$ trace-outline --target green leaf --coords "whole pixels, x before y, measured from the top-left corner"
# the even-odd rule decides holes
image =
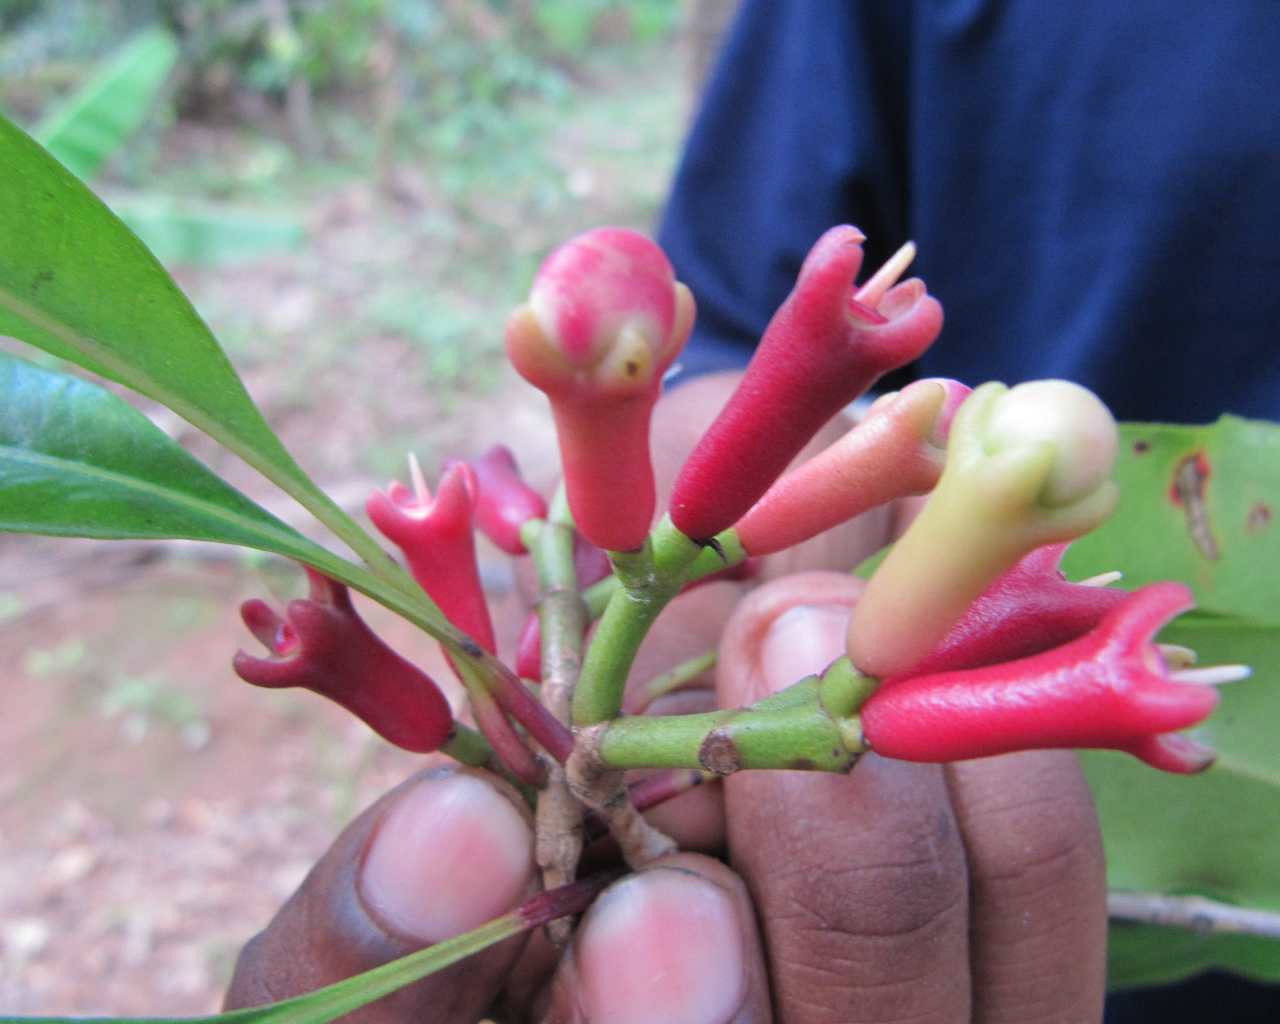
[[[239,545],[269,551],[312,564],[330,563],[336,558],[249,500],[203,466],[144,416],[117,396],[76,377],[43,369],[9,354],[0,353],[0,527],[5,531],[81,537],[150,539],[181,538]]]
[[[894,545],[889,544],[870,556],[853,569],[852,575],[865,581],[869,581],[884,560]]]
[[[1243,662],[1253,666],[1252,678],[1222,687],[1222,703],[1209,721],[1190,734],[1220,750],[1219,763],[1201,775],[1186,777],[1158,772],[1121,753],[1085,752],[1081,754],[1102,822],[1110,889],[1170,894],[1197,894],[1238,905],[1280,912],[1280,747],[1274,740],[1280,732],[1280,626],[1225,616],[1190,614],[1163,630],[1160,640],[1196,649],[1202,665]],[[1112,985],[1123,985],[1165,980],[1216,965],[1259,978],[1280,978],[1280,941],[1261,938],[1195,934],[1172,928],[1113,925]]]
[[[362,974],[311,993],[270,1005],[199,1018],[96,1018],[96,1024],[130,1024],[145,1021],[160,1024],[193,1024],[198,1020],[222,1024],[324,1024],[413,982],[436,972],[524,930],[525,926],[519,914],[509,914],[464,935],[437,944]],[[34,1024],[41,1021],[51,1024],[83,1024],[83,1018],[41,1018],[0,1016],[0,1024]]]
[[[91,191],[12,123],[0,118],[0,295],[0,331],[122,383],[162,403],[230,449],[286,491],[357,551],[406,603],[417,608],[416,622],[436,634],[450,631],[438,609],[368,535],[307,477],[265,422],[221,348],[185,296],[148,250]]]
[[[1115,474],[1123,494],[1118,512],[1110,522],[1072,545],[1064,560],[1064,570],[1073,580],[1115,569],[1122,570],[1127,590],[1160,580],[1179,580],[1193,588],[1200,608],[1280,623],[1280,589],[1276,577],[1280,559],[1280,425],[1225,416],[1212,426],[1198,427],[1123,423],[1121,451]]]
[[[1280,941],[1242,934],[1197,935],[1191,931],[1114,921],[1109,928],[1107,956],[1107,985],[1114,989],[1167,983],[1215,967],[1226,967],[1258,980],[1273,982],[1280,981]]]
[[[161,197],[134,197],[112,200],[112,209],[158,259],[167,264],[210,265],[251,258],[279,250],[297,248],[305,238],[305,227],[295,218],[265,214],[260,211],[184,203]]]
[[[119,152],[144,122],[178,57],[179,45],[167,31],[152,27],[133,37],[80,88],[48,114],[34,132],[35,137],[72,173],[85,180],[93,178],[103,165]]]

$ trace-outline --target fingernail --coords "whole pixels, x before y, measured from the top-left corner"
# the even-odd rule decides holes
[[[660,868],[646,871],[615,884],[594,904],[580,931],[575,952],[581,983],[582,1010],[590,1024],[650,1024],[654,1021],[679,1021],[683,1024],[720,1024],[730,1018],[744,998],[746,983],[742,927],[729,894],[709,880],[683,870]]]
[[[447,771],[424,779],[393,807],[381,824],[367,852],[359,883],[361,896],[374,917],[392,931],[431,945],[462,934],[516,908],[533,870],[531,830],[514,806],[485,782],[469,774]]]
[[[845,639],[851,612],[851,607],[839,605],[801,605],[788,610],[774,620],[761,641],[760,656],[762,676],[770,692],[777,692],[812,674],[821,672],[845,652]]]

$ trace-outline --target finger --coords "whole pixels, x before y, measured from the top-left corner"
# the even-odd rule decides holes
[[[730,862],[747,883],[762,921],[777,1016],[789,1024],[825,1021],[968,1021],[969,999],[965,858],[941,769],[865,756],[848,777],[781,771],[742,772],[725,780]],[[740,706],[789,685],[805,673],[821,669],[843,651],[843,625],[863,586],[849,577],[815,573],[786,578],[761,588],[746,600],[725,631],[718,692],[722,706]]]
[[[700,855],[683,853],[664,858],[614,884],[600,896],[585,917],[555,979],[549,1019],[553,1024],[648,1024],[654,1020],[697,1024],[766,1023],[771,1019],[764,964],[750,901],[743,883],[722,863]]]
[[[346,829],[264,931],[242,949],[225,1003],[226,1010],[264,1004],[311,991],[468,931],[513,909],[537,889],[529,813],[517,796],[494,778],[457,767],[425,770],[382,798]],[[360,1009],[344,1019],[363,1024],[471,1022],[479,1018],[496,994],[525,940],[517,936]]]
[[[970,888],[971,953],[975,1024],[1033,1020],[1049,1024],[1102,1019],[1105,983],[1106,915],[1105,865],[1099,825],[1086,781],[1074,752],[1034,751],[947,766],[953,803],[968,853]]]

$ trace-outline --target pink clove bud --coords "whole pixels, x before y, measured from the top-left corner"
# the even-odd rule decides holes
[[[878,690],[862,708],[863,734],[871,749],[888,757],[936,764],[1029,749],[1086,748],[1124,750],[1154,767],[1170,772],[1193,773],[1211,766],[1216,754],[1209,748],[1176,733],[1206,719],[1217,704],[1218,692],[1206,683],[1241,678],[1248,670],[1237,666],[1172,673],[1153,637],[1168,620],[1193,606],[1191,592],[1179,583],[1152,584],[1126,596],[1093,631],[1063,646],[1022,660],[977,669],[919,676]]]
[[[901,497],[929,492],[937,482],[945,462],[945,443],[951,420],[970,388],[954,380],[919,380],[898,393],[880,398],[864,420],[831,446],[775,482],[734,527],[745,550],[752,555],[766,555],[789,548],[869,510]]]
[[[232,662],[235,672],[248,683],[269,688],[302,687],[325,696],[351,711],[388,741],[411,752],[424,753],[438,749],[447,741],[454,721],[447,701],[435,683],[424,673],[393,651],[371,631],[354,610],[347,588],[308,568],[311,590],[311,599],[290,602],[283,619],[260,600],[245,601],[240,614],[252,633],[268,647],[269,657],[261,658],[239,651]]]
[[[803,264],[795,288],[771,320],[739,387],[686,461],[676,481],[671,500],[671,519],[682,534],[703,541],[734,525],[756,503],[821,426],[887,372],[914,360],[933,342],[942,326],[942,308],[918,279],[907,280],[884,293],[873,312],[853,298],[853,283],[861,264],[863,234],[848,225],[832,228],[817,241]]]
[[[439,607],[449,621],[492,654],[496,649],[494,632],[479,575],[472,525],[472,501],[478,490],[473,470],[467,463],[457,463],[442,475],[434,501],[428,493],[415,459],[410,461],[415,487],[413,491],[394,481],[385,492],[375,489],[365,506],[372,523],[403,552],[413,577]]]
[[[471,463],[477,487],[474,509],[475,526],[498,548],[511,555],[528,554],[520,535],[521,526],[531,519],[546,519],[547,504],[543,497],[524,482],[512,452],[505,445],[495,445],[480,458]],[[446,472],[461,460],[445,460]]]
[[[568,499],[578,529],[600,548],[634,551],[643,545],[657,504],[649,448],[649,420],[661,389],[662,376],[684,344],[692,327],[694,304],[688,289],[676,282],[669,261],[655,244],[633,230],[601,227],[570,240],[550,254],[535,279],[529,302],[512,313],[505,331],[509,359],[522,376],[549,396],[556,425]]]

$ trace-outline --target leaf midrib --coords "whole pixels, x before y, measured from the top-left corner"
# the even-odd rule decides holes
[[[113,484],[128,490],[139,491],[189,509],[254,535],[288,543],[291,550],[304,551],[312,543],[282,521],[264,523],[183,491],[166,488],[145,479],[71,459],[53,456],[7,445],[0,445],[0,457],[6,458],[62,472],[69,472]]]

